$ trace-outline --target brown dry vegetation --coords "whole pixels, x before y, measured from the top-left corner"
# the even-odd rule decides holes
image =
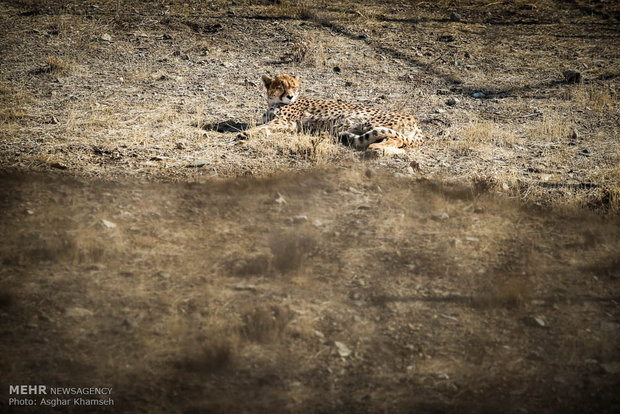
[[[0,261],[0,365],[5,393],[10,383],[114,387],[112,412],[310,412],[515,412],[611,413],[619,411],[620,317],[618,312],[620,264],[620,150],[618,93],[620,8],[615,2],[568,0],[430,2],[270,1],[24,1],[0,1]],[[260,75],[290,72],[301,78],[305,95],[355,102],[417,115],[428,137],[426,144],[393,157],[370,158],[327,137],[302,134],[258,137],[242,145],[234,139],[237,131],[257,123],[265,106]],[[42,412],[41,408],[9,407],[4,393],[1,411]],[[564,70],[580,70],[582,83],[566,83]],[[461,22],[449,19],[452,11],[460,12]]]

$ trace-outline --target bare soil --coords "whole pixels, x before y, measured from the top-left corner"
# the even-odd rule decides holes
[[[3,412],[44,412],[52,408],[8,406],[8,385],[112,386],[115,407],[99,408],[105,412],[259,413],[408,412],[610,413],[619,411],[620,359],[620,138],[618,134],[619,8],[615,2],[557,1],[481,2],[300,2],[282,0],[258,2],[0,1],[0,261],[0,363]],[[429,138],[425,144],[393,157],[370,157],[322,135],[276,135],[239,143],[235,132],[257,123],[265,106],[260,75],[290,72],[300,78],[306,95],[348,101],[415,114]],[[574,84],[565,70],[578,70],[582,79]],[[53,411],[79,412],[85,407],[68,406]]]

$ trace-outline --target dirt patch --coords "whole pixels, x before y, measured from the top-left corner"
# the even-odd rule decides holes
[[[13,383],[66,385],[95,384],[113,386],[116,410],[164,410],[172,412],[259,412],[279,406],[282,412],[408,412],[412,410],[466,412],[494,411],[508,405],[516,412],[611,412],[618,407],[616,375],[605,370],[618,362],[618,219],[605,219],[584,211],[562,217],[465,188],[395,177],[382,171],[327,170],[320,172],[198,184],[160,184],[112,183],[30,176],[5,176],[2,180],[2,302],[2,372]]]

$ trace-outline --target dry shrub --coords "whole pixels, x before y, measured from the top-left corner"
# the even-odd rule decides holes
[[[324,66],[326,62],[323,46],[321,42],[317,40],[316,36],[312,34],[306,34],[302,37],[297,37],[291,44],[286,53],[281,57],[282,62],[302,64],[313,67],[320,66]]]
[[[598,111],[611,110],[614,108],[618,100],[617,95],[614,90],[612,84],[608,83],[602,84],[588,84],[580,83],[569,89],[569,98],[574,102],[581,107],[587,108]]]
[[[317,163],[327,162],[330,158],[336,155],[338,151],[338,147],[334,144],[334,140],[327,132],[323,131],[318,136],[314,136],[305,134],[298,134],[287,141],[288,147],[292,154],[299,156]]]
[[[515,136],[513,132],[505,127],[501,127],[496,123],[488,121],[474,120],[464,127],[460,132],[462,140],[457,142],[457,146],[462,147],[477,146],[481,144],[502,144],[514,142]]]
[[[492,190],[498,185],[497,178],[496,178],[478,173],[474,173],[471,178],[472,182],[473,192],[476,195],[486,193]]]
[[[0,122],[13,121],[26,116],[28,112],[24,109],[24,105],[30,102],[30,98],[25,94],[25,90],[20,90],[6,84],[0,84]]]
[[[228,260],[228,265],[230,268],[232,274],[240,276],[248,276],[265,274],[269,271],[270,261],[270,256],[265,253],[256,253],[242,256],[236,256]]]
[[[300,0],[281,0],[274,5],[269,7],[269,11],[273,14],[278,17],[283,17],[296,18],[301,19],[310,20],[314,18],[316,14],[308,4],[306,1]]]
[[[614,215],[620,213],[620,184],[612,184],[612,185],[601,187],[594,194],[589,197],[582,197],[585,198],[582,204],[590,208]]]
[[[31,265],[36,265],[43,262],[54,263],[90,263],[99,262],[103,254],[103,244],[97,245],[94,241],[89,242],[90,248],[86,249],[73,237],[64,232],[57,234],[52,237],[34,232],[23,236],[17,246],[27,246],[26,248],[22,247],[17,247],[6,253],[4,258],[5,264],[12,264],[24,266]]]
[[[275,305],[262,305],[248,311],[244,314],[242,332],[243,336],[250,340],[263,343],[274,342],[281,338],[287,326],[294,316],[294,314],[287,306]]]
[[[210,337],[204,341],[185,346],[181,352],[185,355],[179,360],[175,364],[177,368],[186,372],[200,373],[204,374],[219,371],[228,366],[232,363],[234,354],[234,347],[231,340],[224,337]]]
[[[289,274],[298,271],[302,266],[305,259],[311,252],[315,248],[316,242],[311,236],[305,234],[289,233],[283,234],[275,234],[270,238],[269,245],[273,255],[272,262],[273,268],[281,274]]]
[[[558,141],[568,136],[571,132],[571,126],[567,121],[554,115],[546,115],[529,125],[526,129],[526,134],[530,139],[542,141]]]
[[[56,75],[63,75],[69,72],[73,69],[73,65],[69,62],[59,58],[55,56],[51,56],[46,59],[47,65],[44,72],[50,73]]]

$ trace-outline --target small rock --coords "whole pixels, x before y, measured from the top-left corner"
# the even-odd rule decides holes
[[[303,223],[308,221],[308,217],[305,215],[298,215],[293,217],[293,223],[298,224]]]
[[[566,83],[572,84],[579,83],[582,81],[582,73],[576,70],[567,70],[563,72],[563,75]]]
[[[454,106],[458,104],[459,102],[460,101],[456,98],[454,97],[450,97],[445,101],[446,105],[450,106]]]
[[[542,317],[538,316],[534,317],[528,316],[529,317],[524,317],[522,320],[524,324],[531,327],[542,328],[546,327],[547,325],[545,321]]]
[[[163,279],[169,279],[173,276],[168,272],[162,271],[158,271],[155,275]]]
[[[590,157],[591,155],[590,151],[587,149],[583,149],[579,152],[579,156],[580,155],[587,157]]]
[[[352,82],[348,81],[346,81],[344,85],[346,87],[350,87],[352,86]]]
[[[106,33],[101,35],[101,40],[108,42],[111,42],[112,40],[111,35],[110,35]]]
[[[450,20],[454,21],[455,22],[460,22],[461,17],[459,13],[455,12],[452,12],[450,15]]]
[[[333,66],[333,71],[336,73],[341,73],[341,68],[339,66],[335,66],[334,68]]]
[[[437,221],[444,221],[449,219],[451,217],[445,212],[441,213],[443,214],[437,215],[432,215],[431,218],[432,220]]]
[[[508,191],[510,188],[510,186],[506,183],[502,183],[502,188],[504,191]]]
[[[171,54],[174,56],[179,56],[181,55],[181,51],[180,50],[176,50]]]
[[[481,99],[486,97],[486,95],[482,92],[476,92],[471,95],[475,98]]]
[[[61,169],[62,170],[66,170],[68,167],[65,165],[59,162],[55,162],[49,165],[53,168]]]
[[[438,107],[434,109],[434,112],[440,114],[445,113],[445,110],[441,108]]]
[[[336,341],[335,344],[336,347],[340,356],[344,358],[348,357],[351,353],[352,351],[344,344],[340,342]]]
[[[186,165],[187,168],[199,168],[204,166],[210,163],[210,161],[209,160],[199,159],[197,160],[195,160]]]
[[[367,33],[362,33],[364,34],[359,35],[359,38],[363,39],[367,39],[371,36]]]
[[[87,309],[79,307],[75,307],[73,308],[69,308],[65,310],[65,314],[66,316],[79,318],[91,316],[93,315],[93,312]]]
[[[312,222],[312,225],[316,227],[320,227],[323,226],[323,222],[322,221],[318,219],[314,219]]]
[[[465,240],[475,242],[479,241],[479,238],[473,237],[467,236],[469,237],[465,237]]]
[[[571,137],[574,139],[578,139],[580,137],[580,133],[579,132],[575,127],[572,131]]]
[[[101,224],[105,227],[110,229],[115,228],[118,226],[114,223],[110,221],[103,219],[101,220]]]
[[[453,42],[455,39],[456,38],[452,35],[442,35],[437,38],[438,41],[445,42]]]
[[[234,286],[234,290],[243,291],[250,291],[255,292],[256,290],[256,286],[251,284],[238,284]]]

